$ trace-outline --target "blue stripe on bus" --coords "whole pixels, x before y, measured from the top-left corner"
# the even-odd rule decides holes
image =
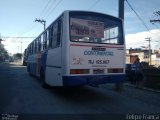
[[[36,73],[36,63],[29,63],[30,71],[31,74],[35,75]]]
[[[30,55],[27,60],[27,66],[28,72],[29,72],[34,75],[36,74],[36,63],[35,56],[37,55]]]
[[[119,75],[105,75],[101,76],[103,75],[96,76],[92,75],[93,76],[63,76],[63,85],[66,86],[82,85],[91,85],[98,84],[113,83],[119,83],[124,82],[125,78],[125,75],[123,74]]]

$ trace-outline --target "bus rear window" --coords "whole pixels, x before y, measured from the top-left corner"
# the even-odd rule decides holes
[[[82,42],[106,44],[123,44],[123,37],[122,22],[118,19],[114,19],[111,17],[106,16],[108,15],[102,17],[101,14],[99,17],[99,14],[95,14],[95,16],[79,15],[70,15],[70,38],[72,42]]]

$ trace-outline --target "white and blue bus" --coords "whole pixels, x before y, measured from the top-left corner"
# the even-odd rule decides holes
[[[22,65],[24,66],[28,65],[27,64],[26,60],[27,61],[28,54],[27,56],[28,52],[27,50],[29,49],[25,49],[23,54],[22,57]]]
[[[27,49],[28,53],[27,62],[27,71],[32,74],[40,78],[43,87],[47,85],[54,86],[65,86],[88,85],[95,85],[109,83],[113,83],[117,84],[123,82],[125,77],[125,47],[123,26],[123,22],[121,19],[108,15],[100,13],[95,12],[83,11],[64,11],[55,21],[35,39],[29,44]]]

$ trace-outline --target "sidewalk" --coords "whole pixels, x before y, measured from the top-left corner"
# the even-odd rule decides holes
[[[0,65],[3,64],[14,64],[20,66],[22,66],[22,64],[21,60],[17,60],[19,61],[9,62],[10,61],[5,62],[7,61],[1,62],[0,61]]]
[[[131,84],[131,83],[127,81],[127,82],[124,83],[125,87],[126,86],[134,87],[135,88],[144,90],[154,92],[160,93],[160,89],[156,89],[148,88],[144,86],[141,84],[138,85],[138,86],[134,84]]]

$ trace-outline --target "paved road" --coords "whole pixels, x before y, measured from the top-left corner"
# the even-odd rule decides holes
[[[108,114],[112,113],[121,114],[133,113],[148,114],[160,114],[160,93],[156,93],[142,90],[127,86],[125,86],[123,91],[119,92],[115,91],[112,85],[102,85],[98,88],[87,86],[77,88],[73,87],[74,88],[54,89],[56,88],[45,89],[41,88],[39,80],[34,77],[29,75],[26,71],[26,67],[22,66],[17,63],[0,63],[0,113],[24,114],[82,114]]]

